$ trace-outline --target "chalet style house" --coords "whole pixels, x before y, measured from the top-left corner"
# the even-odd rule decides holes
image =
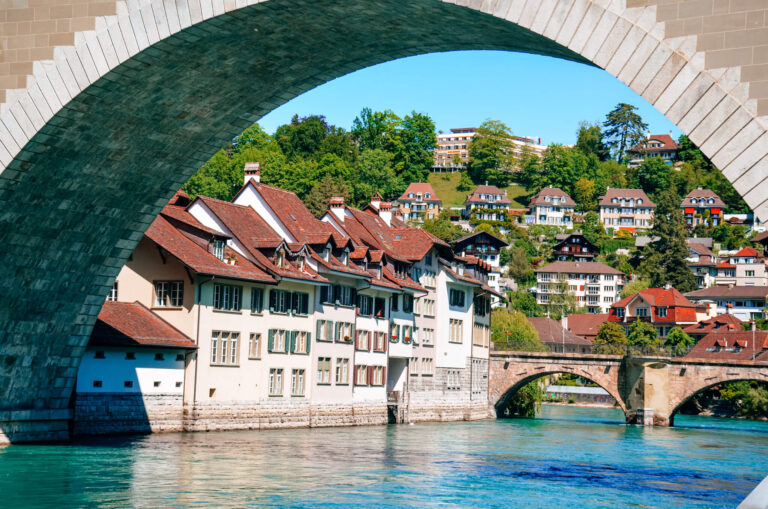
[[[578,230],[570,234],[560,234],[556,235],[556,243],[553,248],[553,255],[557,261],[570,261],[591,262],[599,253],[599,248],[592,243]]]
[[[656,328],[659,337],[665,337],[670,330],[675,327],[685,327],[697,323],[700,315],[697,311],[697,306],[689,300],[675,288],[668,286],[664,288],[648,288],[633,295],[620,300],[612,305],[609,314],[608,321],[616,323],[624,327],[627,334],[632,323],[637,320],[647,321]]]

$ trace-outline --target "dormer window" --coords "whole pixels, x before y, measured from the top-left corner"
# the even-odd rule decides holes
[[[637,204],[640,205],[643,203],[643,200],[640,198],[637,199]]]
[[[692,204],[696,204],[697,203],[697,199],[695,198],[691,198],[691,200],[690,200]]]
[[[408,194],[409,199],[410,198],[414,198],[414,193],[412,192]]]
[[[324,261],[329,262],[330,260],[331,247],[328,243],[322,253],[322,257]]]
[[[709,198],[708,201],[709,204],[714,204],[714,200],[713,198]]]
[[[299,270],[303,271],[305,269],[305,265],[306,261],[305,256],[301,255],[300,255],[297,260]]]
[[[284,255],[282,251],[278,251],[276,254],[275,259],[275,263],[276,267],[281,268],[285,267],[284,266]]]
[[[345,265],[349,265],[349,252],[347,248],[345,248],[341,255],[341,262]]]
[[[430,198],[431,194],[428,192],[425,193],[425,198],[428,199]]]
[[[224,261],[224,249],[227,241],[221,240],[213,240],[213,255],[220,260]]]
[[[618,203],[618,199],[617,198],[613,198],[612,200],[611,198],[611,203],[615,204]]]

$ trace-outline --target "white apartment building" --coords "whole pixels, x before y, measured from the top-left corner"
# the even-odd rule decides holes
[[[437,147],[434,152],[434,160],[433,171],[443,172],[447,171],[451,172],[465,170],[469,161],[469,145],[476,133],[476,127],[468,128],[452,128],[449,133],[437,133]],[[548,147],[541,144],[541,138],[510,136],[510,142],[511,150],[517,155],[521,154],[524,149],[540,157]]]
[[[619,300],[620,292],[624,285],[624,273],[602,263],[594,262],[579,262],[557,261],[535,271],[537,279],[536,297],[539,304],[548,308],[552,305],[552,296],[566,291],[572,293],[579,304],[586,307],[588,313],[607,313],[613,303]]]
[[[569,227],[572,223],[572,219],[576,204],[572,198],[560,188],[548,187],[543,189],[532,197],[529,207],[530,208],[529,217],[525,219],[527,224],[549,225]]]
[[[599,219],[606,229],[611,228],[615,230],[626,230],[634,233],[638,230],[651,228],[654,210],[656,206],[647,196],[644,191],[637,189],[608,188],[605,195],[599,198]]]

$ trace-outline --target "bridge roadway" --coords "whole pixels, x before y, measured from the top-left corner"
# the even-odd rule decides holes
[[[533,380],[549,374],[568,373],[592,380],[612,395],[625,414],[627,424],[673,426],[675,414],[686,401],[699,392],[724,382],[744,380],[768,381],[768,362],[734,361],[720,361],[696,359],[653,357],[626,357],[611,355],[514,352],[496,351],[491,353],[489,386],[490,400],[498,410],[503,409],[505,401],[513,395],[519,388]]]

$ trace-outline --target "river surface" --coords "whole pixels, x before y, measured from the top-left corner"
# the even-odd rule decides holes
[[[441,505],[554,508],[675,507],[735,507],[768,472],[768,423],[676,415],[676,428],[646,428],[623,425],[623,415],[619,410],[546,406],[538,419],[342,428],[173,434],[84,440],[65,445],[23,445],[0,448],[0,507],[53,507],[98,505],[102,507],[245,506],[285,505],[300,506],[434,506]]]

